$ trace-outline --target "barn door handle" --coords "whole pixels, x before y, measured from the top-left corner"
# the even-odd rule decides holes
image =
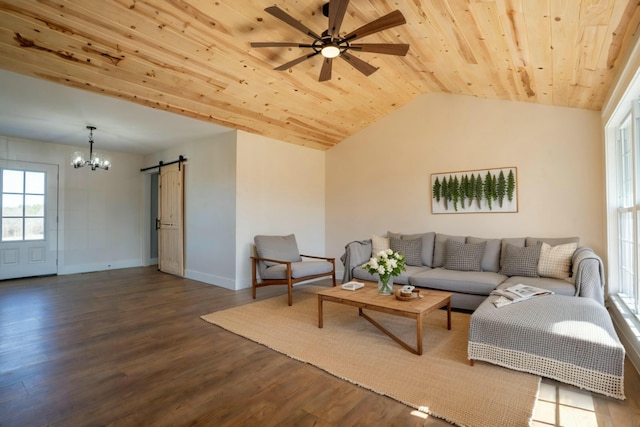
[[[160,221],[157,217],[156,220],[156,226],[155,224],[156,231],[160,229]]]

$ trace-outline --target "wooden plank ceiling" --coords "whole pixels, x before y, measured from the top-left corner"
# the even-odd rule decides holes
[[[282,72],[272,69],[308,52],[298,48],[250,48],[251,41],[286,41],[310,43],[311,39],[263,10],[275,4],[319,34],[327,27],[327,18],[322,15],[322,0],[0,0],[0,68],[75,87],[324,151],[423,93],[436,92],[600,110],[611,85],[616,69],[629,48],[640,21],[640,7],[637,0],[350,0],[341,29],[341,35],[399,8],[408,24],[367,36],[358,42],[408,43],[411,47],[406,57],[367,53],[352,53],[380,69],[368,78],[342,60],[334,60],[332,80],[318,82],[322,59],[319,55]]]

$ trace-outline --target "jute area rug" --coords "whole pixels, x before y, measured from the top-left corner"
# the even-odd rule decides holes
[[[470,427],[529,426],[537,396],[540,377],[479,362],[471,367],[467,359],[467,343],[470,314],[452,312],[452,331],[446,329],[446,310],[439,310],[427,316],[424,322],[423,355],[415,355],[404,349],[364,319],[358,316],[357,308],[329,302],[324,303],[324,327],[318,329],[317,297],[316,293],[320,287],[303,289],[295,293],[293,306],[289,307],[284,297],[277,297],[202,316],[204,320],[298,360],[311,364],[336,376],[457,425]],[[368,311],[372,317],[413,345],[416,341],[415,320]]]

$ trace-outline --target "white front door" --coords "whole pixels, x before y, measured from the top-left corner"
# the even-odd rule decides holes
[[[57,274],[57,214],[58,192],[58,165],[5,160],[0,159],[0,280],[24,277]]]

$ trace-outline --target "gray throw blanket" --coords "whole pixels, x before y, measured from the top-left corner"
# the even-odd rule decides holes
[[[577,296],[586,297],[590,298],[604,305],[604,286],[605,280],[604,267],[601,259],[589,248],[581,247],[574,252],[572,263],[574,267],[573,276],[575,281],[576,293]],[[601,283],[601,287],[593,285],[591,286],[583,286],[583,284],[594,284]]]
[[[343,277],[343,283],[345,283],[352,280],[352,269],[357,266],[365,263],[370,259],[372,247],[371,239],[366,240],[352,241],[345,246],[345,252],[340,259],[345,267]]]

